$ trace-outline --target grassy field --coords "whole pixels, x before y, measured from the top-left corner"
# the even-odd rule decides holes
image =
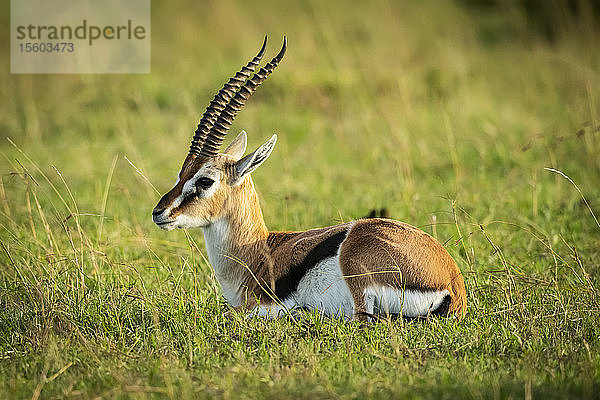
[[[556,11],[553,37],[535,28],[519,8],[470,8],[451,2],[278,2],[152,2],[152,73],[145,75],[10,75],[8,39],[0,45],[4,73],[0,74],[0,174],[0,398],[307,398],[594,398],[600,393],[600,226],[596,218],[600,213],[600,32],[588,16],[563,17]],[[252,150],[276,132],[280,138],[270,159],[253,174],[269,229],[301,230],[359,218],[374,208],[386,207],[392,217],[420,227],[444,243],[465,275],[469,305],[466,319],[440,318],[423,322],[389,321],[361,325],[309,315],[303,323],[225,317],[228,308],[206,260],[201,230],[163,232],[152,223],[150,213],[162,193],[171,188],[203,108],[229,76],[255,54],[265,33],[270,34],[269,58],[278,50],[282,35],[288,35],[289,52],[279,68],[247,104],[231,131],[247,130]],[[1,13],[3,37],[9,38],[8,6]]]

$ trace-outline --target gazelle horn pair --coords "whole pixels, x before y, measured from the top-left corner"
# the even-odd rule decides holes
[[[267,40],[267,36],[265,36],[261,49],[255,57],[229,80],[217,94],[207,108],[195,132],[190,148],[190,155],[210,157],[216,155],[234,119],[251,95],[267,78],[277,66],[282,59],[287,49],[287,40],[284,36],[283,46],[276,56],[249,79],[250,75],[259,64],[265,52]]]

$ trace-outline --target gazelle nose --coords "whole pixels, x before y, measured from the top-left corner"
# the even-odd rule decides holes
[[[154,208],[152,212],[152,215],[155,216],[162,214],[164,212],[165,208]]]

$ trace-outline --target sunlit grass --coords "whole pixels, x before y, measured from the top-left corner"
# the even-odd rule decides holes
[[[529,31],[519,9],[484,11],[435,2],[332,2],[190,3],[178,4],[153,2],[151,75],[1,75],[0,204],[0,397],[26,398],[101,397],[345,398],[450,397],[592,397],[600,388],[598,277],[600,266],[600,230],[594,217],[600,208],[600,53],[593,27],[580,26],[550,42],[538,33]],[[268,58],[277,50],[285,33],[290,47],[283,63],[243,109],[231,131],[247,130],[251,149],[277,133],[280,140],[268,161],[254,173],[267,225],[272,230],[301,230],[359,218],[374,208],[387,208],[392,217],[415,225],[436,236],[455,258],[466,279],[469,308],[465,320],[434,319],[423,322],[385,321],[364,326],[310,315],[273,322],[230,314],[205,257],[201,231],[159,231],[149,215],[159,198],[173,184],[201,112],[222,83],[256,52],[265,33],[270,35]],[[8,64],[8,49],[2,46],[2,58]]]

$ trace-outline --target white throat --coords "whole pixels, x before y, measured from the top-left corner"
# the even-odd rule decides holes
[[[222,218],[203,228],[205,243],[208,255],[209,261],[215,272],[215,275],[223,291],[224,296],[229,304],[234,307],[241,304],[241,287],[244,274],[243,269],[244,267],[234,260],[234,254],[230,254],[229,222],[224,218]]]

